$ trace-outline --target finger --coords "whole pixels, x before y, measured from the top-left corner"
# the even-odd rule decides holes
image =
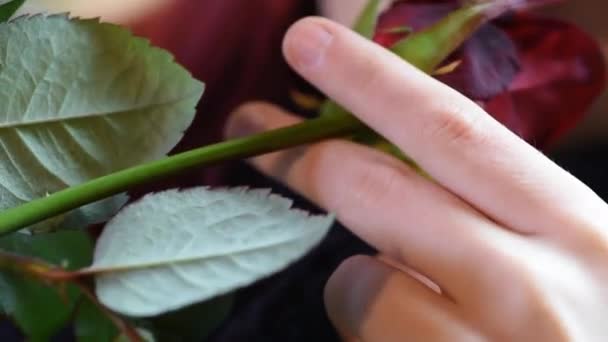
[[[347,331],[365,341],[476,341],[481,340],[462,322],[455,304],[446,299],[406,274],[370,257],[358,256],[346,260],[331,277],[325,289],[325,301],[328,314],[335,326],[341,331]]]
[[[427,277],[419,272],[403,264],[399,261],[391,258],[385,255],[380,254],[375,256],[378,260],[391,267],[406,273],[413,278],[430,289],[439,294],[446,295],[442,291],[440,287]]]
[[[422,273],[455,298],[470,293],[472,283],[483,284],[483,270],[497,258],[497,240],[504,244],[516,236],[512,233],[499,228],[451,193],[416,173],[403,163],[382,153],[350,142],[333,140],[308,147],[274,153],[253,159],[252,163],[261,171],[285,183],[330,212],[335,213],[340,221],[357,235],[384,253]],[[257,104],[243,107],[231,118],[228,131],[244,133],[239,127],[254,129],[252,133],[280,127],[286,124],[293,124],[297,119],[272,106]],[[496,275],[490,275],[489,282],[494,280]]]
[[[342,26],[320,18],[308,18],[296,23],[289,31],[284,42],[284,52],[288,61],[300,74],[351,111],[371,127],[394,143],[420,164],[435,180],[495,220],[521,232],[532,233],[559,231],[559,227],[578,219],[582,222],[598,221],[596,216],[599,208],[604,209],[605,204],[585,186],[498,123],[471,101],[447,86],[424,74],[385,49],[366,40]]]

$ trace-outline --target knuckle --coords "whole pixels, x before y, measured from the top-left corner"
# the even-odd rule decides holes
[[[598,263],[605,264],[608,260],[608,232],[606,232],[607,227],[598,227],[595,225],[587,225],[583,228],[579,227],[574,235],[576,235],[567,241],[570,244],[569,249],[576,257],[582,257],[585,261],[590,262],[594,267]]]
[[[560,341],[569,334],[560,315],[560,298],[567,294],[568,289],[559,287],[559,275],[543,272],[547,264],[536,262],[532,262],[516,257],[509,253],[504,253],[498,261],[499,265],[496,269],[501,271],[501,280],[490,283],[486,289],[493,295],[489,296],[486,292],[485,301],[492,297],[491,302],[483,304],[484,308],[480,318],[483,324],[488,329],[487,334],[501,341],[522,340],[538,340],[540,336],[545,336],[539,340],[549,340]],[[499,312],[495,310],[498,305],[501,309]],[[549,334],[552,339],[545,339]],[[510,318],[507,323],[505,317]],[[501,293],[500,297],[495,295]]]
[[[404,172],[400,169],[386,163],[382,162],[373,165],[349,170],[346,177],[343,180],[344,186],[351,190],[342,192],[342,198],[336,206],[336,215],[348,215],[353,211],[372,212],[385,206],[385,202],[388,198],[392,198],[391,194],[401,188],[400,183],[403,182]]]
[[[329,200],[325,200],[326,193],[332,191],[332,189],[327,189],[326,181],[334,181],[336,171],[335,162],[336,157],[343,153],[341,148],[337,147],[340,143],[325,142],[314,145],[308,148],[303,161],[301,174],[296,174],[290,175],[290,179],[289,183],[296,184],[296,188],[303,192],[309,192],[309,194],[328,210],[332,211],[331,202],[331,195]]]
[[[369,165],[363,165],[360,159],[346,143],[341,141],[332,141],[313,145],[306,154],[306,160],[302,163],[304,166],[300,173],[296,175],[300,183],[299,188],[309,192],[312,198],[326,209],[342,218],[353,205],[350,194],[357,190],[358,174],[367,172]]]
[[[516,267],[515,271],[511,273],[512,275],[512,283],[509,291],[512,291],[511,298],[508,302],[512,305],[509,309],[514,314],[521,317],[521,315],[530,313],[534,311],[529,309],[539,307],[542,301],[542,291],[539,290],[538,285],[530,271],[524,267]]]
[[[438,109],[434,111],[432,119],[427,124],[425,128],[425,133],[432,140],[437,139],[451,145],[459,145],[466,144],[468,145],[484,143],[486,134],[482,126],[485,118],[483,112],[461,104],[462,101],[442,101],[443,105],[439,105]]]
[[[502,294],[499,298],[495,296],[489,297],[484,296],[486,300],[493,297],[490,303],[486,303],[480,318],[484,321],[482,326],[486,326],[492,331],[488,331],[489,335],[496,337],[500,337],[500,340],[512,340],[517,336],[512,336],[520,327],[514,327],[522,322],[527,322],[532,311],[536,310],[538,298],[535,290],[528,276],[523,272],[515,267],[512,267],[508,270],[502,268],[503,277],[501,278],[509,281],[501,281],[501,283],[492,285],[494,295],[498,289]],[[495,324],[505,317],[518,317],[507,324]],[[495,310],[496,305],[501,307],[500,313]],[[508,284],[508,288],[503,288],[502,284]]]
[[[569,228],[561,230],[561,233],[552,237],[553,242],[572,257],[583,261],[589,264],[593,267],[597,266],[597,263],[604,264],[608,261],[608,216],[605,203],[601,202],[600,207],[587,202],[578,204],[584,207],[574,213],[566,215],[560,219],[561,226]]]
[[[504,310],[505,315],[516,317],[520,314],[520,310],[530,302],[528,300],[535,296],[535,280],[529,266],[525,260],[520,255],[530,255],[529,245],[519,238],[516,238],[510,241],[501,241],[499,245],[491,244],[482,250],[477,252],[476,257],[491,260],[492,267],[485,267],[478,270],[479,296],[475,295],[475,298],[479,300],[480,307],[492,309],[497,303],[486,303],[487,299],[491,298],[495,301],[499,301]],[[494,297],[497,292],[505,294],[498,298]],[[507,239],[512,237],[503,235],[502,238]],[[517,249],[517,254],[512,250]]]

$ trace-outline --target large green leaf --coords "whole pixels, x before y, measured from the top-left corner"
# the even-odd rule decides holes
[[[94,20],[74,20],[63,15],[26,17],[0,25],[0,209],[12,207],[59,190],[117,170],[162,157],[178,142],[193,119],[195,106],[203,91],[203,85],[192,78],[188,72],[174,62],[172,56],[163,50],[151,47],[146,40],[133,37],[126,29]],[[103,220],[114,213],[124,202],[123,197],[83,207],[71,216],[70,225],[82,225]]]
[[[321,240],[331,225],[333,218],[326,216],[311,216],[300,210],[290,209],[292,202],[263,190],[234,189],[212,191],[202,187],[180,192],[174,190],[147,196],[125,209],[109,222],[96,246],[94,262],[89,271],[100,273],[96,277],[96,290],[100,301],[115,311],[132,316],[152,316],[170,311],[226,293],[286,267],[291,262],[304,254]]]
[[[119,331],[115,324],[106,313],[105,313],[94,303],[87,298],[83,298],[83,301],[79,303],[74,323],[74,332],[75,336],[79,342],[132,342],[122,331]],[[148,330],[141,328],[135,328],[134,333],[138,334],[142,342],[152,342],[156,341],[155,336]],[[167,341],[175,342],[180,341],[172,337]],[[201,322],[190,322],[195,325]],[[197,339],[187,341],[199,341]],[[194,327],[187,327],[191,329]]]
[[[25,0],[13,0],[2,3],[0,6],[0,22],[4,22],[10,19],[19,9],[24,4]]]
[[[142,342],[154,342],[156,341],[155,337],[152,332],[149,331],[141,328],[135,328],[135,333],[140,336],[139,337]],[[131,339],[124,334],[122,334],[112,342],[132,342],[132,339]],[[175,342],[175,340],[172,340],[172,342]]]
[[[79,294],[78,290],[73,286],[58,288],[47,285],[36,279],[6,271],[0,271],[0,311],[12,317],[17,324],[32,341],[46,341],[68,322]],[[35,257],[68,269],[77,269],[89,264],[93,253],[92,242],[84,231],[62,231],[55,233],[35,235],[15,234],[0,239],[0,251]]]
[[[166,313],[151,320],[153,330],[157,341],[162,342],[177,342],[204,341],[227,317],[233,305],[235,296],[230,294],[214,298],[208,301],[190,306],[177,311]]]
[[[79,305],[76,314],[74,324],[74,333],[78,341],[85,342],[108,342],[115,341],[120,334],[120,333],[116,326],[104,312],[102,312],[98,306],[87,298],[82,298],[82,301]]]

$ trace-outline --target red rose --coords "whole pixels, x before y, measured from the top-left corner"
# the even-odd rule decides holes
[[[540,148],[546,148],[574,126],[584,115],[596,97],[601,94],[606,82],[606,71],[602,54],[598,45],[590,36],[571,24],[537,15],[511,11],[487,23],[445,62],[461,61],[456,70],[436,77],[479,103],[493,116],[527,141]],[[389,47],[407,35],[404,30],[395,30],[406,27],[414,31],[426,28],[460,6],[460,2],[453,0],[436,1],[430,0],[398,1],[380,16],[374,40],[385,47]],[[518,6],[537,5],[540,1],[513,0]]]

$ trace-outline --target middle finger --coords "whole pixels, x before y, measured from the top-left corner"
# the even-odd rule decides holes
[[[493,241],[504,241],[505,237],[516,238],[514,234],[497,226],[461,200],[441,187],[421,176],[402,162],[375,150],[345,141],[330,141],[309,147],[275,153],[252,159],[253,164],[263,172],[286,183],[292,188],[331,212],[335,213],[340,221],[357,235],[384,253],[408,265],[431,279],[452,297],[470,293],[471,288],[485,282],[479,277],[484,277],[491,281],[496,276],[482,274],[500,255]],[[260,104],[246,106],[234,115],[229,126],[243,126],[243,122],[251,122],[253,116],[258,118],[255,128],[249,128],[249,134],[296,123],[297,119],[280,111],[275,107]]]

